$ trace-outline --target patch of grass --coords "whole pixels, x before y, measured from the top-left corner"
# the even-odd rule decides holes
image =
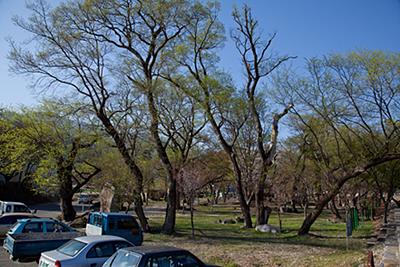
[[[257,232],[253,229],[244,229],[242,224],[217,224],[218,219],[232,219],[240,215],[240,209],[233,205],[219,205],[212,207],[202,206],[196,207],[195,219],[196,238],[191,240],[191,228],[189,211],[184,214],[177,212],[176,233],[171,236],[160,234],[145,234],[146,243],[167,244],[187,248],[209,262],[224,266],[332,266],[350,266],[361,263],[366,255],[366,237],[371,235],[373,226],[371,221],[361,222],[359,228],[353,232],[353,237],[350,238],[348,250],[346,250],[346,226],[344,222],[332,222],[328,219],[332,216],[327,212],[323,213],[310,230],[316,236],[297,236],[297,232],[303,221],[303,215],[299,213],[285,213],[281,214],[283,232],[277,234]],[[152,216],[149,221],[153,228],[161,228],[164,216]],[[277,213],[272,213],[269,223],[275,226],[279,225]]]

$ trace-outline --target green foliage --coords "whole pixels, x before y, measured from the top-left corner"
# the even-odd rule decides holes
[[[3,117],[0,122],[2,126],[8,129],[0,134],[0,140],[4,154],[10,163],[2,169],[7,173],[13,173],[26,172],[32,180],[35,190],[45,193],[53,194],[57,193],[61,182],[58,175],[59,162],[67,160],[74,141],[79,140],[80,143],[92,142],[100,137],[98,135],[85,120],[82,114],[74,113],[74,106],[61,106],[59,102],[53,101],[47,101],[37,108],[23,108],[18,112],[14,112],[12,116]],[[81,172],[88,172],[91,168],[83,162],[94,156],[89,150],[81,150],[73,167]]]

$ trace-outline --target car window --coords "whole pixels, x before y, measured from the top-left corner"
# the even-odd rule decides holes
[[[61,223],[51,222],[46,222],[46,226],[47,232],[69,232],[69,229],[63,225],[59,224]]]
[[[198,260],[191,255],[187,254],[189,255],[180,255],[174,256],[175,264],[176,264],[175,266],[193,267],[200,267],[201,265],[202,264],[198,262]]]
[[[74,256],[80,252],[87,244],[86,243],[75,240],[71,240],[66,243],[58,248],[57,251],[58,251],[69,256]]]
[[[138,266],[138,264],[140,260],[140,255],[136,254],[136,253],[124,251],[119,251],[121,252],[118,252],[111,265],[109,266],[116,267],[133,267]]]
[[[8,205],[6,207],[6,212],[11,212],[11,207],[12,206]]]
[[[119,249],[132,246],[130,243],[123,241],[118,241],[114,243],[115,251],[118,251]]]
[[[86,258],[102,258],[107,257],[107,258],[114,254],[115,250],[113,243],[114,242],[102,242],[104,243],[97,244],[91,248],[87,254]]]
[[[14,205],[14,212],[29,212],[28,208],[26,206],[22,205]]]
[[[25,233],[44,232],[43,231],[42,223],[40,222],[29,222],[31,223],[26,223],[26,224],[23,229],[22,232]]]
[[[138,224],[134,218],[132,217],[127,217],[123,218],[119,218],[121,219],[117,220],[116,225],[117,226],[116,228],[121,230],[130,229],[128,230],[137,229],[139,228]]]
[[[99,227],[103,226],[102,225],[102,216],[97,214],[95,216],[94,214],[93,223],[93,224]]]
[[[153,257],[149,258],[148,263],[147,261],[146,267],[170,267],[174,266],[172,256],[165,256],[163,257]]]
[[[203,266],[199,263],[197,259],[192,256],[188,254],[186,255],[165,256],[159,257],[153,257],[149,258],[148,263],[147,261],[146,267],[198,267]]]

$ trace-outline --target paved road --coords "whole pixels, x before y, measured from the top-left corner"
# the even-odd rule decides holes
[[[37,211],[36,215],[40,217],[47,217],[56,218],[60,214],[60,210],[59,203],[55,202],[53,203],[44,203],[30,206],[31,209],[36,209]],[[30,267],[37,266],[36,262],[27,263],[23,263],[13,262],[9,260],[9,256],[2,247],[3,242],[0,238],[0,267]],[[147,216],[151,217],[152,216],[160,216],[164,215],[165,211],[165,207],[145,207],[145,211]],[[74,203],[74,208],[78,213],[83,212],[88,209],[91,205],[83,205]]]
[[[26,263],[12,262],[9,258],[9,256],[3,248],[1,246],[0,251],[0,266],[3,267],[37,267],[37,263],[35,262]],[[3,241],[0,238],[0,240],[1,245]]]
[[[37,210],[36,215],[40,217],[47,217],[56,218],[60,213],[60,208],[58,203],[42,203],[44,204],[39,204],[30,206],[31,209],[35,209]],[[37,267],[37,263],[35,262],[23,263],[16,262],[12,262],[9,258],[9,256],[2,246],[4,240],[0,239],[0,267],[33,267],[33,266]],[[75,209],[78,213],[83,211],[89,207],[89,205],[82,205],[75,203],[74,204]]]

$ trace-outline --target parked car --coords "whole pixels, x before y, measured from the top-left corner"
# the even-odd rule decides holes
[[[80,194],[78,200],[78,204],[91,204],[94,199],[94,197],[90,195],[86,194]]]
[[[191,253],[188,251],[180,248],[161,246],[142,246],[138,247],[129,247],[120,249],[104,263],[103,267],[175,267],[179,266],[186,267],[218,267],[215,265],[208,265],[204,263]]]
[[[134,245],[123,238],[114,236],[103,235],[101,236],[84,236],[73,239],[56,249],[51,251],[43,252],[41,255],[39,262],[39,267],[54,267],[52,266],[61,267],[101,267],[105,261],[117,251],[122,248],[129,247]]]
[[[74,230],[74,229],[56,220],[47,218],[33,218],[31,219],[21,219],[8,232],[3,244],[4,249],[9,253],[12,260],[39,259],[41,252],[52,250],[62,245],[68,241],[84,234]]]
[[[18,202],[0,201],[0,215],[2,215],[6,213],[36,213],[36,210],[30,210],[27,205],[23,204],[25,203]]]
[[[5,235],[17,221],[17,220],[21,219],[30,218],[36,218],[33,214],[29,213],[7,213],[0,216],[0,237],[4,237]]]
[[[126,239],[132,243],[136,246],[142,245],[143,240],[143,232],[136,220],[132,215],[121,213],[90,212],[88,220],[86,227],[86,235],[110,235],[119,236]]]

